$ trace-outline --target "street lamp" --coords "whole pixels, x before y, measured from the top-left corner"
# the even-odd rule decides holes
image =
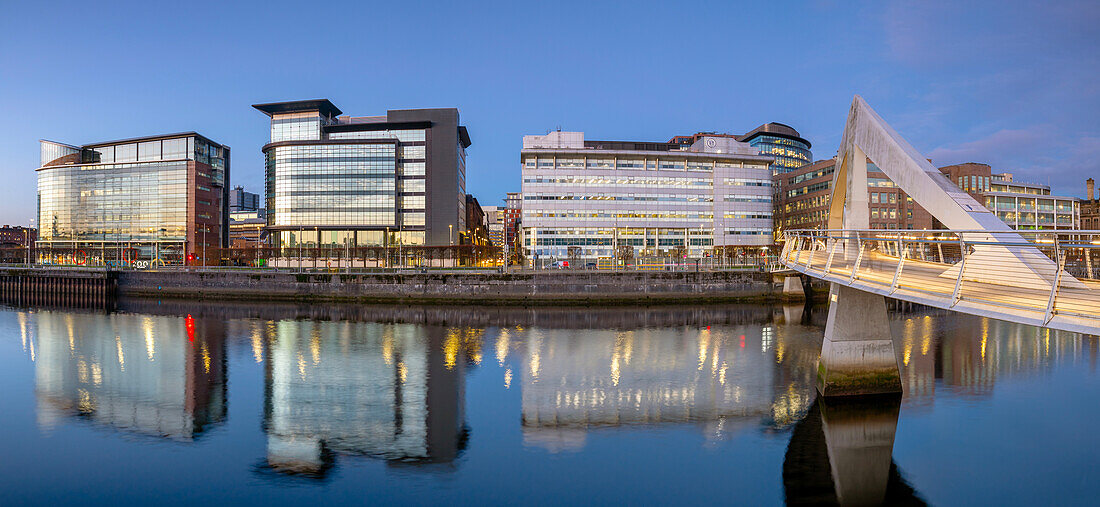
[[[155,256],[154,265],[162,264],[160,256],[159,248],[161,240],[162,233],[166,232],[168,230],[165,228],[158,228],[157,235],[155,245]]]
[[[449,241],[451,248],[450,254],[452,255],[452,267],[456,266],[454,258],[455,254],[453,247],[454,246],[453,237],[453,224],[448,224],[449,237]]]

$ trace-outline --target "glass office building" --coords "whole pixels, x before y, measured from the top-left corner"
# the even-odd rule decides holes
[[[760,154],[775,158],[770,168],[773,175],[783,174],[812,163],[811,145],[808,140],[801,138],[799,132],[787,125],[775,122],[762,125],[742,136],[737,137],[740,141],[745,142],[758,149]]]
[[[37,213],[40,229],[37,258],[39,263],[139,267],[180,264],[217,264],[221,248],[228,246],[228,203],[229,148],[192,132],[76,146],[41,140],[41,165],[38,169]]]
[[[622,246],[633,247],[632,258],[676,256],[703,257],[717,247],[762,247],[772,244],[772,184],[768,167],[773,158],[758,154],[756,149],[729,136],[701,135],[693,144],[607,141],[586,141],[582,132],[553,132],[544,136],[524,136],[522,153],[522,206],[523,246],[529,260],[564,259],[591,260],[623,256]]]
[[[993,174],[985,180],[984,205],[1012,228],[1022,230],[1051,230],[1080,229],[1081,219],[1080,198],[1052,195],[1048,185],[1015,181],[1011,173]],[[972,181],[964,182],[960,179],[960,188],[966,188],[964,184],[972,184]]]
[[[268,226],[276,247],[294,248],[456,244],[465,227],[465,155],[470,142],[466,128],[459,124],[458,109],[390,110],[386,116],[359,117],[341,116],[342,112],[327,99],[253,105],[271,118],[271,142],[263,147],[266,161],[266,199]]]

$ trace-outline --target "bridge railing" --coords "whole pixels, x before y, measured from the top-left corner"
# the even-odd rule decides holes
[[[962,302],[992,305],[1008,311],[1038,312],[1046,324],[1058,315],[1100,320],[1100,231],[1065,230],[1041,231],[876,230],[793,230],[784,232],[785,243],[780,256],[783,263],[793,269],[828,280],[867,288],[888,295],[901,291],[932,298],[944,298],[952,308]]]

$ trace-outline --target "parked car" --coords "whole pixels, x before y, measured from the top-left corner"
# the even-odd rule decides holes
[[[546,269],[564,269],[569,267],[568,261],[556,261],[546,266]]]

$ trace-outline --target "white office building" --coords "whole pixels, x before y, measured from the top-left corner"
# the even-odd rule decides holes
[[[583,132],[553,132],[546,135],[524,136],[522,149],[523,243],[527,259],[570,258],[588,260],[619,257],[620,246],[633,246],[633,257],[672,256],[704,257],[718,247],[757,248],[772,244],[772,185],[769,165],[774,158],[758,154],[760,150],[729,135],[696,135],[693,144],[655,142],[585,141]]]

